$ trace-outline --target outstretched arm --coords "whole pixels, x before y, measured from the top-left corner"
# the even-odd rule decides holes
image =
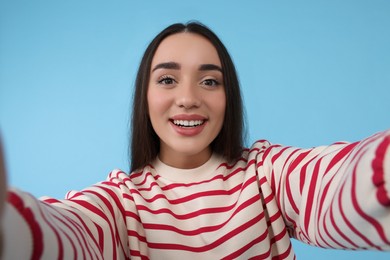
[[[352,143],[337,143],[329,146],[310,149],[299,149],[291,147],[273,146],[264,153],[263,160],[264,171],[275,195],[291,235],[307,243],[323,247],[334,248],[367,249],[390,250],[390,130],[375,135],[360,142]]]
[[[3,240],[2,221],[2,217],[4,209],[4,205],[6,197],[6,174],[5,165],[2,147],[2,142],[0,137],[0,259],[2,254]]]
[[[52,198],[43,198],[39,200],[27,193],[16,189],[9,189],[4,215],[4,255],[9,259],[120,259],[129,258],[128,235],[127,227],[132,223],[131,215],[134,210],[134,204],[128,187],[125,183],[128,176],[120,171],[113,171],[108,180],[97,184],[79,192],[70,192],[65,200],[59,200]]]

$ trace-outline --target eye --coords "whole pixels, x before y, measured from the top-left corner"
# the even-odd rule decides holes
[[[158,84],[167,85],[171,85],[177,82],[175,80],[173,77],[167,75],[163,75],[165,76],[161,76],[158,80],[157,82]]]
[[[218,86],[220,85],[219,81],[218,81],[214,79],[206,79],[201,83],[204,85],[208,87],[213,87]]]

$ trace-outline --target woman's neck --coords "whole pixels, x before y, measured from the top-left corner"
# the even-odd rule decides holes
[[[172,167],[183,169],[189,169],[196,168],[202,165],[207,162],[210,158],[212,154],[211,148],[207,146],[207,148],[198,153],[194,154],[190,153],[192,154],[183,153],[169,149],[161,149],[159,155],[159,159],[164,163]]]

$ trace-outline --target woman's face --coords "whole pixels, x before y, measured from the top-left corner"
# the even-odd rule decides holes
[[[160,160],[169,165],[181,168],[193,168],[199,166],[208,160],[212,152],[209,144],[216,138],[222,127],[225,113],[226,101],[221,63],[215,48],[205,37],[192,33],[178,33],[168,37],[161,42],[152,60],[147,97],[148,103],[148,110],[152,125],[160,140]]]

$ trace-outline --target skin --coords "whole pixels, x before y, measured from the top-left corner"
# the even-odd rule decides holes
[[[212,153],[210,145],[222,128],[226,106],[226,97],[223,82],[222,66],[215,47],[205,38],[199,35],[191,33],[179,33],[170,36],[163,40],[157,49],[151,64],[151,71],[147,94],[148,110],[152,125],[160,140],[160,151],[159,156],[160,160],[171,166],[185,169],[198,167],[206,162],[210,157]],[[173,119],[202,119],[203,125],[191,128],[178,127],[173,123]]]
[[[3,154],[1,139],[0,140],[0,220],[1,220],[4,208],[4,205],[6,197],[6,176],[4,159]],[[2,250],[2,243],[3,245],[2,236],[2,228],[0,224],[0,256],[1,258]]]

